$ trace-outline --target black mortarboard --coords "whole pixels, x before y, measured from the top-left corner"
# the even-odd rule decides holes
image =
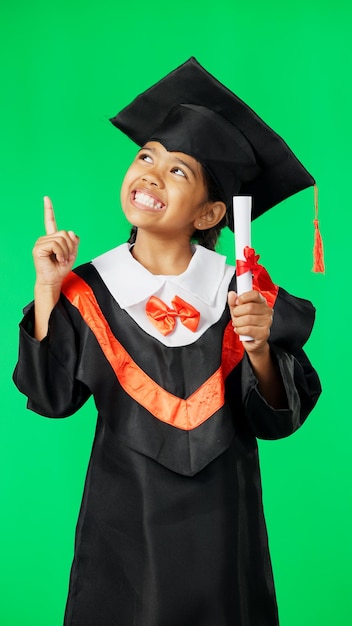
[[[282,138],[260,119],[254,111],[209,73],[193,57],[143,93],[110,121],[140,146],[151,140],[159,141],[167,150],[183,152],[197,159],[206,169],[223,191],[228,207],[232,207],[232,196],[237,194],[253,196],[252,219],[257,217],[286,198],[314,184],[314,179],[298,160]],[[232,210],[228,210],[229,222],[233,227]]]

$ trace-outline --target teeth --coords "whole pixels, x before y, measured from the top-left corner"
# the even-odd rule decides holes
[[[135,200],[140,203],[148,207],[157,209],[161,209],[163,205],[162,204],[161,202],[155,202],[155,200],[150,196],[141,192],[136,192],[135,196]]]

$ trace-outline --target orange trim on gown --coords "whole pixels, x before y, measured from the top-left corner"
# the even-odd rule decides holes
[[[222,364],[193,394],[186,399],[179,398],[164,389],[159,385],[138,366],[112,332],[89,285],[72,271],[63,282],[62,291],[71,304],[78,309],[82,317],[95,336],[105,356],[113,369],[120,384],[126,393],[151,413],[157,419],[182,430],[191,430],[201,425],[224,405],[224,380],[231,370],[242,360],[244,348],[234,332],[230,321],[225,330],[223,346]]]

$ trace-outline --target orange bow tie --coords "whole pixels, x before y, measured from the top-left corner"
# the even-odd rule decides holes
[[[176,322],[175,318],[179,317],[183,325],[193,332],[195,332],[198,326],[200,318],[200,313],[191,305],[176,295],[173,299],[172,302],[174,309],[169,308],[164,302],[155,296],[152,296],[148,301],[146,305],[146,314],[155,327],[165,336],[171,333],[175,326]]]

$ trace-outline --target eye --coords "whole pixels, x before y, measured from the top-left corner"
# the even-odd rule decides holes
[[[151,155],[150,155],[147,153],[140,153],[138,159],[148,163],[152,163],[153,162],[152,159]]]
[[[184,170],[179,167],[174,167],[171,171],[177,175],[182,177],[187,178],[187,176]]]

